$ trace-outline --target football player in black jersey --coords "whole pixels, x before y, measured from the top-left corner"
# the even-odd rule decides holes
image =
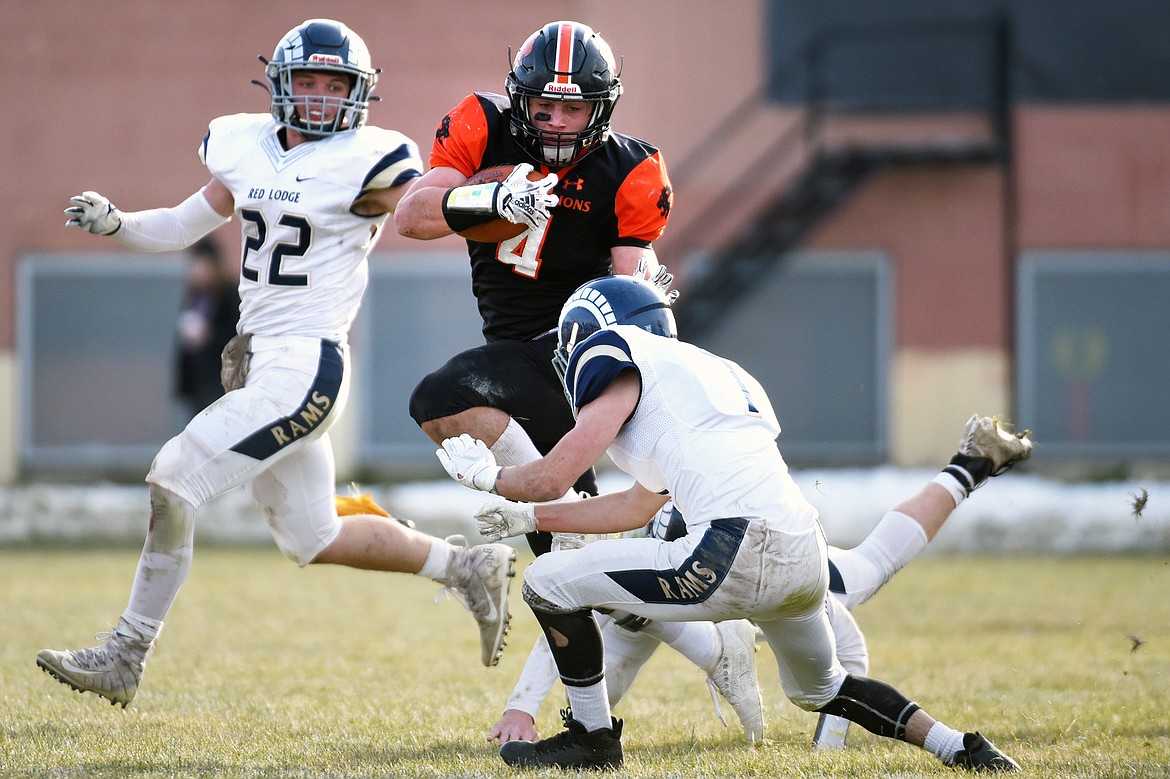
[[[659,266],[651,245],[665,230],[671,204],[671,185],[660,152],[651,143],[610,130],[610,117],[622,90],[616,62],[608,44],[587,25],[564,20],[546,25],[529,36],[518,52],[506,80],[506,95],[478,92],[467,96],[441,120],[432,146],[429,171],[414,184],[395,212],[395,225],[402,235],[422,239],[436,239],[506,215],[510,203],[532,195],[508,184],[521,178],[519,189],[531,189],[523,175],[485,186],[466,185],[475,172],[498,165],[530,165],[545,174],[557,206],[541,208],[522,233],[496,244],[468,240],[473,290],[482,319],[485,344],[457,355],[418,384],[411,399],[410,414],[434,442],[466,432],[494,446],[506,461],[521,464],[545,454],[573,425],[572,415],[551,362],[559,310],[572,291],[587,280],[611,274],[634,274],[641,262],[645,276],[653,276]],[[575,485],[575,490],[596,494],[596,479],[591,471]],[[529,539],[536,552],[548,549],[549,540]],[[542,187],[537,200],[551,193]]]
[[[460,353],[420,381],[411,398],[409,413],[435,443],[465,433],[488,443],[500,464],[520,465],[541,458],[575,423],[560,381],[551,364],[561,306],[581,283],[611,274],[640,275],[667,289],[671,277],[659,264],[651,244],[664,232],[672,204],[671,184],[660,151],[649,142],[611,130],[610,118],[622,91],[618,65],[607,42],[590,27],[574,21],[556,21],[539,28],[520,46],[506,79],[506,95],[478,91],[466,97],[440,120],[431,150],[429,171],[416,181],[395,211],[395,224],[401,235],[426,240],[458,233],[468,238],[472,285],[482,319],[485,344]],[[496,242],[473,241],[468,230],[501,218],[525,227],[515,236]],[[502,741],[536,735],[529,721],[510,729],[503,719],[491,733]],[[503,181],[477,185],[473,176],[495,166],[520,166]],[[566,497],[598,493],[592,469],[580,477]],[[554,542],[549,534],[533,534],[527,540],[537,555],[549,550]],[[557,546],[573,542],[568,538],[557,538]]]

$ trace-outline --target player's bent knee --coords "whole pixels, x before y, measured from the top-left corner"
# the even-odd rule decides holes
[[[786,696],[792,703],[803,711],[814,712],[821,711],[824,706],[831,702],[836,697],[832,694],[825,695],[820,693],[814,694],[809,694],[800,692],[792,694],[786,692]]]
[[[150,483],[149,490],[152,529],[163,523],[173,526],[184,526],[193,522],[195,511],[194,506],[189,501],[161,485],[156,483]]]
[[[525,581],[522,588],[522,597],[526,604],[533,610],[549,614],[566,614],[579,611],[581,607],[568,606],[568,607],[557,604],[545,598],[538,593]]]
[[[296,493],[298,500],[289,500],[289,494],[283,480],[288,478],[271,469],[258,474],[250,485],[253,502],[264,518],[275,543],[283,555],[302,568],[316,561],[343,564],[347,562],[343,557],[344,547],[339,545],[333,558],[323,554],[339,540],[343,525],[336,512],[336,501],[332,489],[314,490],[312,495],[304,491]]]
[[[152,488],[156,486],[166,491],[168,495],[184,499],[198,509],[201,503],[181,487],[181,478],[187,464],[183,458],[182,434],[167,441],[156,455],[146,478]],[[154,494],[152,490],[152,501]]]
[[[781,679],[785,696],[796,706],[805,711],[820,711],[839,696],[844,680],[850,678],[839,668],[826,674],[813,674],[814,678],[806,677],[799,681],[795,679]]]
[[[150,504],[150,521],[146,548],[151,552],[161,552],[167,556],[186,549],[188,554],[193,543],[196,511],[193,505],[189,501],[160,485],[150,484],[149,488]]]
[[[307,559],[303,557],[297,549],[288,547],[282,544],[278,540],[277,546],[284,557],[294,563],[300,568],[304,568],[317,561],[315,557]]]
[[[453,380],[445,371],[439,370],[423,377],[415,387],[410,397],[408,407],[409,414],[419,426],[445,415],[453,400],[452,388]]]

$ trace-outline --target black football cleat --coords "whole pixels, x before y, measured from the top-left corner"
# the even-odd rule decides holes
[[[570,710],[564,710],[560,713],[564,719],[566,730],[551,737],[537,741],[510,741],[501,746],[500,755],[504,762],[511,766],[530,767],[554,766],[564,769],[616,769],[622,766],[624,757],[620,738],[623,724],[622,720],[612,719],[612,727],[589,731],[579,722],[571,718]]]
[[[1011,758],[1003,753],[979,732],[963,734],[963,749],[955,754],[952,765],[974,771],[990,771],[1013,772],[1021,770],[1019,765]]]

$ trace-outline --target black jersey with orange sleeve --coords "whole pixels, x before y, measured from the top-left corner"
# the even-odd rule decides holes
[[[560,199],[545,226],[497,244],[468,241],[473,290],[483,322],[485,340],[528,340],[555,329],[564,300],[582,283],[611,273],[610,249],[617,246],[647,247],[664,232],[672,201],[671,185],[659,150],[643,140],[613,132],[603,144],[576,164],[555,170],[559,180],[553,191]],[[489,93],[471,94],[445,116],[437,131],[430,157],[430,167],[451,167],[469,177],[479,170],[503,164],[534,163],[512,136],[509,125],[510,106],[507,97]],[[542,173],[554,170],[540,165]]]

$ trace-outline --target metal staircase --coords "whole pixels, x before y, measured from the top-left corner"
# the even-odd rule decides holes
[[[675,307],[681,330],[689,339],[700,338],[740,296],[758,283],[762,274],[782,261],[877,171],[899,166],[1002,165],[1010,176],[1010,121],[1006,84],[1006,26],[998,20],[989,26],[992,45],[999,47],[992,100],[968,126],[976,130],[957,132],[947,118],[961,112],[935,111],[933,118],[943,131],[922,130],[921,114],[906,113],[903,122],[896,107],[870,105],[865,112],[842,110],[822,88],[808,90],[809,97],[796,121],[776,133],[771,143],[751,159],[743,160],[741,170],[694,215],[657,242],[659,257],[678,274],[682,293]],[[689,182],[717,144],[727,143],[736,125],[768,109],[765,97],[759,93],[740,106],[672,174],[676,192],[687,198]],[[806,52],[801,63],[813,83],[818,77],[816,66],[833,40],[830,34],[817,41],[817,49]],[[713,246],[710,237],[729,223],[733,224]],[[757,193],[754,202],[746,202],[751,193]]]

